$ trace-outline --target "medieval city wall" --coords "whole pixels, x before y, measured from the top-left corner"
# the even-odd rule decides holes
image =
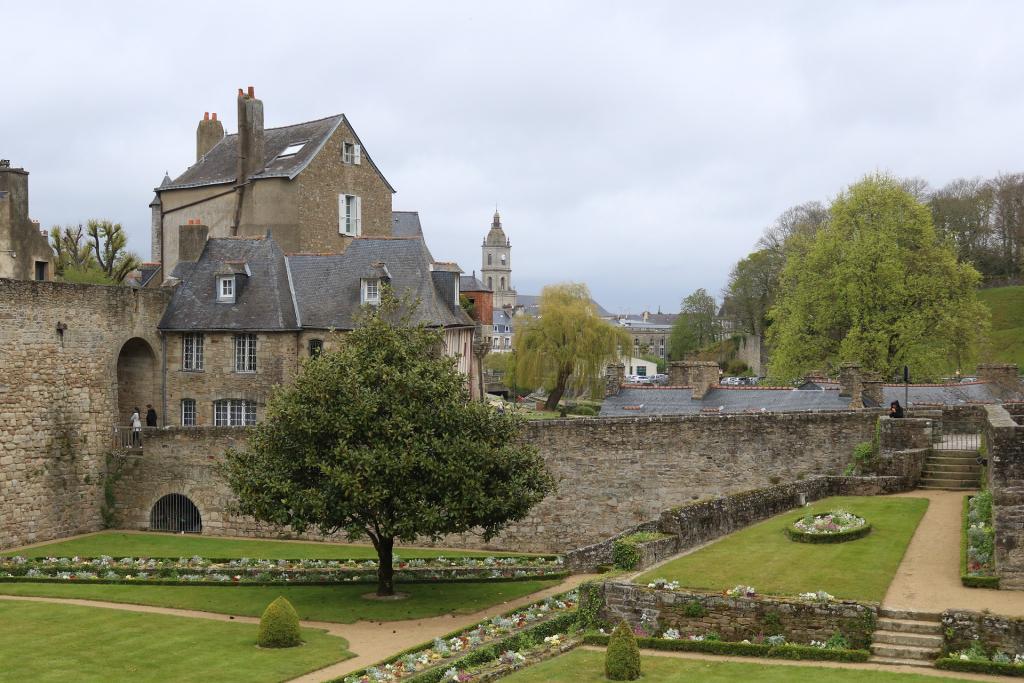
[[[122,377],[154,377],[151,366],[141,372],[135,363],[141,350],[148,350],[150,360],[158,361],[160,348],[155,328],[166,304],[167,293],[155,290],[0,279],[0,549],[100,529],[105,454],[111,449],[113,425],[118,418],[118,357],[122,347],[130,346],[134,352],[121,363]],[[159,397],[158,387],[133,386],[125,401]]]

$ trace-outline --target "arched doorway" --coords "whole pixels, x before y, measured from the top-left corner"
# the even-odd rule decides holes
[[[149,530],[154,531],[164,531],[194,533],[201,533],[202,529],[201,515],[195,504],[186,496],[177,493],[173,493],[162,496],[151,509]]]
[[[128,340],[122,347],[118,356],[116,371],[117,379],[117,414],[116,425],[129,425],[129,416],[137,406],[141,412],[141,418],[145,418],[147,403],[157,407],[158,385],[156,356],[150,344],[144,339],[136,337]]]

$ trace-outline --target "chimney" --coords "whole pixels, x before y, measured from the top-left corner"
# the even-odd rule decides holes
[[[883,382],[881,375],[877,373],[866,373],[862,382],[862,396],[864,405],[870,407],[877,407],[882,406],[884,401]]]
[[[249,85],[247,93],[239,88],[237,101],[238,107],[238,141],[237,184],[242,185],[253,175],[262,170],[264,166],[264,123],[263,104],[261,100],[255,98],[254,87]]]
[[[178,262],[194,262],[198,260],[203,250],[209,234],[209,228],[198,219],[189,219],[186,225],[179,225]]]
[[[856,363],[848,362],[840,365],[839,378],[840,389],[839,392],[839,397],[854,397],[855,384],[859,389],[860,381],[860,365]]]
[[[687,386],[689,383],[687,368],[687,362],[683,361],[673,361],[668,364],[668,384],[671,386]]]
[[[713,361],[674,361],[669,363],[669,385],[678,386],[690,386],[692,390],[692,400],[701,400],[713,386],[717,386],[719,378],[719,365]]]
[[[625,376],[625,367],[621,362],[617,362],[607,365],[605,375],[605,397],[618,395]]]
[[[212,119],[209,112],[205,112],[203,119],[199,122],[196,135],[196,162],[200,161],[211,149],[223,139],[225,134],[223,126],[221,122],[217,120],[217,114],[213,112]]]

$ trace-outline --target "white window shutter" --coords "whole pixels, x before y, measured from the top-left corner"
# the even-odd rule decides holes
[[[338,217],[339,221],[338,226],[338,230],[340,234],[344,234],[347,232],[346,227],[345,214],[346,216],[345,205],[345,194],[339,194],[338,199]]]
[[[361,234],[361,198],[356,195],[353,199],[354,208],[353,215],[353,234],[357,236]]]
[[[353,162],[356,166],[361,164],[361,145],[357,143],[353,147]]]

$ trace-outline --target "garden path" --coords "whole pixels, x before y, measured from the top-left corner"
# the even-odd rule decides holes
[[[990,610],[997,614],[1015,617],[1024,617],[1024,591],[1004,591],[964,587],[960,581],[960,547],[962,510],[964,491],[920,490],[896,494],[896,496],[926,498],[931,502],[916,531],[882,603],[884,607],[910,609],[927,612],[940,612],[946,609]]]
[[[402,650],[434,639],[456,629],[469,626],[482,620],[569,590],[597,575],[579,574],[571,576],[556,586],[469,614],[451,615],[411,620],[383,622],[359,621],[352,624],[342,624],[318,621],[301,621],[302,627],[319,629],[346,639],[356,656],[294,679],[293,683],[316,683],[329,680],[363,668]],[[80,599],[0,595],[0,600],[19,600],[78,605],[119,610],[256,624],[260,620],[254,617],[234,616],[200,611]]]

